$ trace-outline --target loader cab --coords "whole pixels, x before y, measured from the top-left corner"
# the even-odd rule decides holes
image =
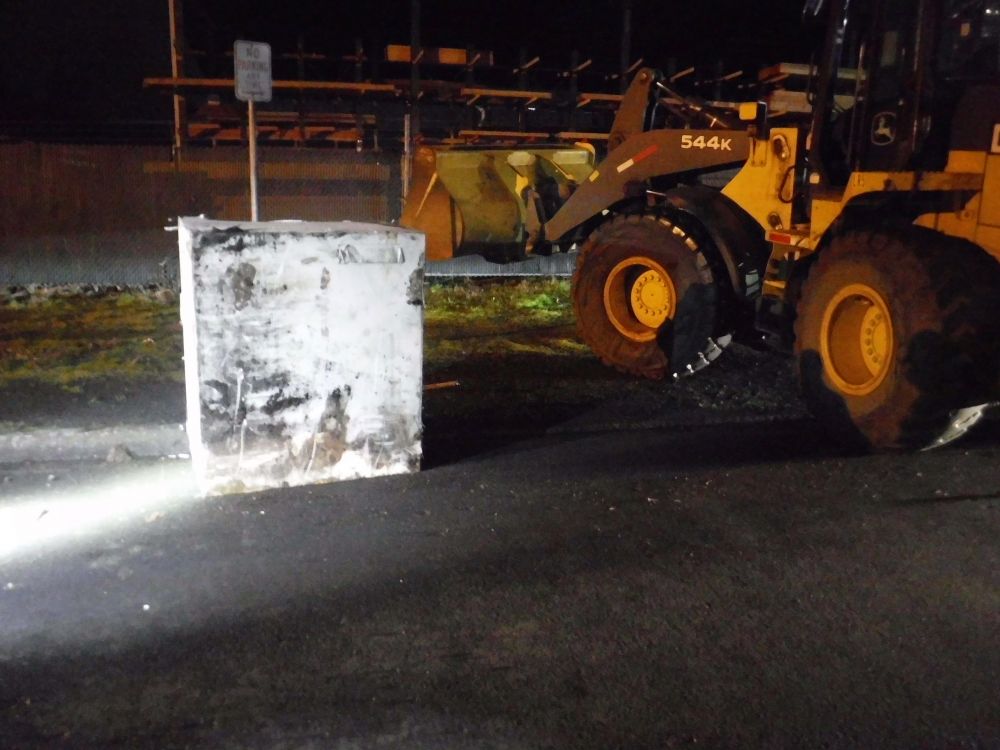
[[[816,100],[814,105],[809,158],[810,184],[836,188],[844,185],[853,171],[898,171],[907,169],[927,134],[928,122],[923,112],[931,110],[928,99],[933,95],[928,73],[932,48],[929,17],[934,0],[827,0],[827,31],[822,57],[818,65]],[[846,91],[842,84],[846,77],[852,84]]]
[[[954,118],[966,108],[961,99],[974,82],[997,81],[1000,58],[1000,0],[808,0],[804,14],[807,19],[825,17],[826,35],[817,68],[810,147],[807,159],[810,186],[822,188],[842,188],[853,171],[876,172],[943,169],[947,159]],[[844,79],[854,82],[845,88]]]

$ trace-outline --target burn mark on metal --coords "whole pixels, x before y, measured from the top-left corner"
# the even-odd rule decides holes
[[[323,431],[346,436],[349,423],[349,417],[347,413],[347,404],[350,399],[350,386],[345,386],[343,391],[336,389],[328,396],[321,421],[321,427]]]
[[[302,405],[309,399],[305,396],[296,396],[286,395],[282,389],[277,392],[272,394],[261,408],[261,411],[268,416],[272,416],[281,411]]]
[[[424,303],[424,289],[423,270],[417,267],[410,275],[407,285],[407,293],[406,297],[408,305],[422,306]]]
[[[231,226],[216,228],[197,236],[192,243],[192,253],[195,260],[200,259],[203,253],[207,249],[213,252],[219,251],[238,254],[249,248],[257,247],[267,242],[264,237],[247,233],[239,224]]]
[[[257,274],[257,267],[245,262],[231,267],[227,273],[227,283],[233,293],[234,303],[237,310],[241,310],[249,304],[253,296],[254,281]]]

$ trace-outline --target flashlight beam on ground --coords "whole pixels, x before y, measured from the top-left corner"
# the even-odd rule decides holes
[[[113,480],[9,499],[0,506],[0,562],[9,562],[21,557],[72,544],[109,528],[119,528],[156,514],[168,512],[182,505],[197,501],[189,464],[185,462],[171,462],[137,469]]]

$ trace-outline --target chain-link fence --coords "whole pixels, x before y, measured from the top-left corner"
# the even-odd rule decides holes
[[[164,230],[180,216],[201,215],[226,220],[248,220],[249,214],[247,151],[238,147],[190,148],[174,161],[167,147],[96,146],[20,143],[0,145],[0,285],[57,284],[141,285],[157,283],[177,285],[177,236]],[[262,148],[260,154],[261,219],[347,220],[389,223],[399,218],[401,199],[400,163],[397,155],[329,149]]]

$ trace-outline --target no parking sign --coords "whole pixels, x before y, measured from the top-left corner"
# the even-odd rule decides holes
[[[268,43],[237,40],[234,45],[235,94],[240,101],[270,102],[272,96],[271,48]]]
[[[250,199],[251,219],[256,222],[259,218],[259,206],[257,164],[257,141],[255,102],[271,102],[272,94],[271,50],[268,43],[237,40],[234,44],[234,73],[235,95],[240,100],[248,103],[248,116],[250,171]]]

